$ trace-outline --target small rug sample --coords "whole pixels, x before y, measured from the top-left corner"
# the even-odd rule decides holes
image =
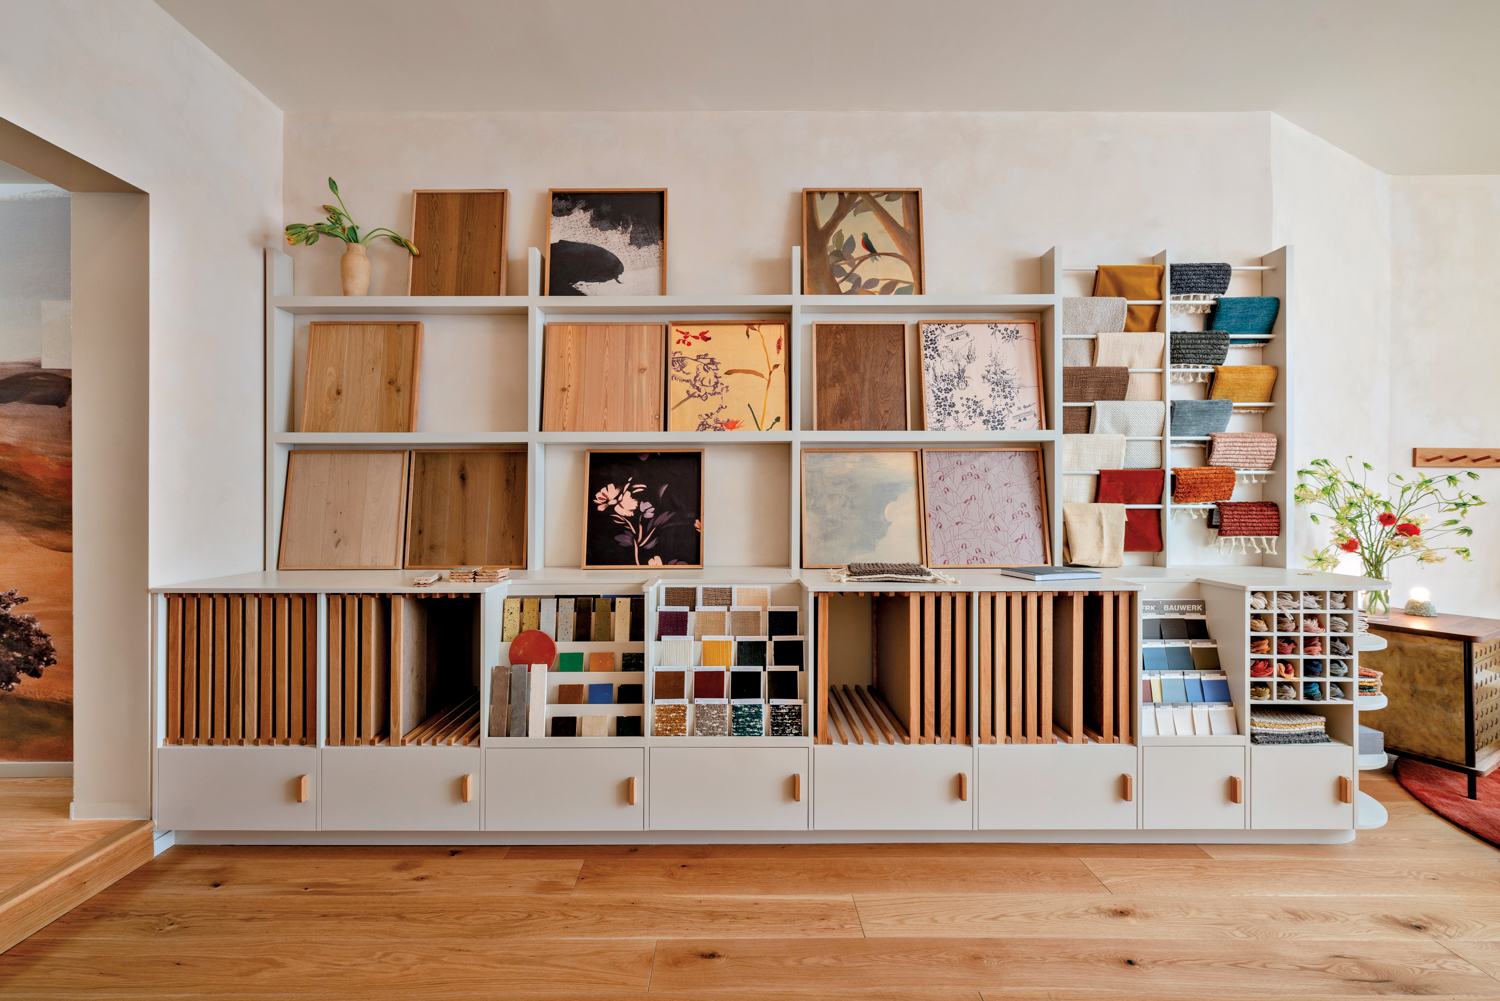
[[[1500,848],[1500,770],[1478,780],[1476,800],[1467,799],[1467,776],[1461,773],[1403,758],[1397,762],[1396,776],[1401,785],[1427,807],[1454,824]]]

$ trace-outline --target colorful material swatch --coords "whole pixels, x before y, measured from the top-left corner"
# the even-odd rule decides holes
[[[729,706],[723,703],[713,704],[696,703],[694,707],[694,722],[693,731],[695,736],[727,736],[729,732]]]
[[[686,636],[688,632],[688,611],[684,608],[676,609],[660,608],[658,612],[658,619],[657,634],[658,638],[670,636]]]
[[[655,671],[654,682],[654,699],[658,701],[667,700],[676,700],[686,698],[685,679],[686,672],[679,670],[659,670]]]
[[[566,684],[558,686],[558,704],[584,704],[584,698],[585,686],[580,684]]]
[[[727,610],[700,610],[693,613],[692,636],[699,639],[705,636],[725,635],[727,631]]]
[[[730,667],[733,663],[733,642],[728,639],[704,639],[701,645],[701,662],[703,666],[711,666]]]
[[[762,678],[764,672],[757,670],[731,670],[730,675],[730,699],[762,699]]]
[[[694,672],[693,690],[695,700],[708,699],[722,699],[726,697],[725,690],[725,672],[721,670],[701,670]]]
[[[640,704],[644,702],[644,684],[621,684],[616,687],[616,696],[615,703],[620,704]]]
[[[625,672],[643,672],[645,668],[645,654],[641,652],[625,652],[620,655],[621,659],[620,671]]]
[[[540,629],[540,598],[522,598],[521,631]]]
[[[1171,421],[1170,432],[1173,437],[1202,437],[1226,431],[1233,412],[1233,402],[1227,399],[1215,400],[1171,400]]]
[[[556,670],[563,672],[582,672],[584,668],[584,653],[575,651],[558,653]]]
[[[1097,499],[1099,503],[1132,505],[1160,504],[1165,474],[1163,470],[1132,469],[1128,470],[1100,470]],[[1125,515],[1125,530],[1123,552],[1158,552],[1162,550],[1161,513],[1158,509],[1127,508]]]
[[[768,613],[768,636],[780,636],[795,635],[799,633],[798,608],[772,607]]]
[[[766,672],[767,690],[767,698],[774,700],[796,699],[799,695],[798,688],[799,672],[786,670],[773,670]]]
[[[1163,278],[1166,268],[1162,265],[1100,265],[1097,269],[1092,295],[1096,297],[1122,297],[1128,300],[1153,302],[1157,304],[1128,305],[1124,331],[1153,331],[1157,328],[1161,307]]]
[[[733,590],[733,606],[754,607],[764,609],[768,608],[770,599],[769,588],[764,586],[735,586]]]
[[[521,631],[521,598],[508,598],[503,601],[502,612],[502,642],[511,642]]]
[[[557,619],[555,640],[559,642],[574,642],[575,615],[574,610],[574,599],[570,597],[557,599]]]
[[[595,705],[608,705],[614,703],[614,683],[595,683],[588,686],[588,704]]]
[[[1225,399],[1242,403],[1270,402],[1278,371],[1276,366],[1260,365],[1256,366],[1217,366],[1209,395],[1209,399]]]
[[[668,639],[657,642],[657,663],[664,666],[685,667],[693,666],[694,641],[686,639]]]
[[[684,704],[671,704],[669,705],[657,705],[654,710],[653,719],[653,737],[675,737],[687,735],[687,723],[688,707]]]
[[[587,715],[579,717],[578,736],[583,737],[603,737],[608,735],[608,729],[609,717],[600,715]]]
[[[1223,432],[1210,435],[1210,444],[1207,462],[1208,466],[1225,466],[1240,469],[1270,470],[1273,466],[1277,455],[1278,441],[1276,434],[1266,432]]]
[[[611,599],[604,597],[594,598],[594,606],[591,624],[591,639],[595,642],[611,642],[613,638],[613,624]]]
[[[1191,654],[1194,668],[1200,670],[1221,670],[1221,665],[1217,647],[1191,647]]]
[[[700,589],[699,603],[700,607],[718,606],[727,607],[732,604],[732,588],[725,586],[705,586]]]
[[[695,609],[697,605],[697,587],[668,586],[663,589],[663,605],[691,610]]]
[[[734,704],[730,705],[731,713],[731,736],[764,736],[764,706],[758,702],[748,704]]]
[[[750,609],[732,608],[729,613],[729,635],[753,637],[765,635],[763,624],[764,613],[759,609]]]
[[[804,663],[804,641],[801,636],[794,637],[778,637],[772,641],[772,664],[779,666],[791,666],[802,667]]]
[[[774,704],[770,706],[770,736],[783,737],[803,737],[803,721],[804,707],[800,704]]]
[[[762,667],[766,665],[767,660],[766,641],[736,639],[735,666],[755,666]]]
[[[615,737],[639,737],[643,735],[642,724],[642,717],[637,715],[619,716],[615,718]]]
[[[1271,333],[1279,311],[1279,299],[1275,297],[1221,297],[1216,302],[1215,307],[1209,314],[1206,321],[1206,329],[1228,332],[1231,336],[1231,343],[1259,344],[1258,340],[1235,340],[1235,335],[1250,335],[1263,336]]]
[[[1179,504],[1215,502],[1232,498],[1236,482],[1235,469],[1224,466],[1205,466],[1201,467],[1173,467],[1172,501]]]
[[[589,657],[589,672],[612,672],[616,670],[615,654],[611,652],[590,652]]]
[[[557,737],[572,737],[577,736],[577,716],[553,716],[550,721],[550,736]]]

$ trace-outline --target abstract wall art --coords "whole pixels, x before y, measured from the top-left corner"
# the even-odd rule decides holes
[[[858,561],[919,563],[923,561],[919,472],[919,453],[915,450],[807,450],[802,453],[802,561],[804,567],[835,567]]]
[[[680,450],[651,452],[599,450],[586,453],[586,497],[582,564],[584,568],[655,566],[701,567],[703,562],[702,450]]]
[[[550,194],[547,275],[548,295],[662,295],[666,293],[667,190],[661,189],[552,190]]]
[[[911,295],[925,292],[920,189],[893,189],[870,191],[803,189],[803,294]]]
[[[780,323],[688,323],[669,326],[667,431],[784,431],[788,429],[787,326]]]
[[[1028,447],[960,450],[924,449],[922,456],[927,554],[932,567],[990,567],[1050,565],[1050,547],[1040,448]]]
[[[1045,430],[1040,348],[1036,321],[972,322],[924,322],[919,325],[926,430],[941,431]]]

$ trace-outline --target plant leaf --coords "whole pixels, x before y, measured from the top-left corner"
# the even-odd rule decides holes
[[[332,177],[328,177],[328,184],[331,191],[337,195],[339,193],[337,185],[335,181]]]

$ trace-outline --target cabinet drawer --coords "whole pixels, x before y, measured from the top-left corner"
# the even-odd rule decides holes
[[[814,747],[814,828],[821,830],[972,830],[974,793],[968,788],[972,780],[973,748],[960,745],[904,746],[831,746]],[[960,799],[960,774],[967,798]]]
[[[754,747],[655,747],[651,749],[650,826],[654,830],[806,830],[810,823],[809,747],[758,748]],[[795,797],[800,784],[800,801]]]
[[[1354,804],[1340,802],[1340,778],[1349,780],[1352,801],[1354,766],[1353,749],[1343,744],[1256,746],[1250,748],[1251,776],[1250,827],[1257,829],[1304,830],[1323,829],[1352,829],[1355,823]]]
[[[1245,746],[1192,746],[1174,747],[1150,746],[1142,749],[1143,773],[1142,827],[1146,829],[1175,830],[1242,829],[1246,826]],[[1232,779],[1239,779],[1241,803],[1232,801]]]
[[[318,751],[315,747],[228,747],[164,747],[157,750],[157,827],[162,830],[253,830],[308,831],[317,829]],[[304,802],[297,802],[303,775],[307,778],[308,799]]]
[[[325,747],[322,760],[322,830],[409,830],[478,831],[480,826],[480,780],[482,751],[473,747]],[[464,777],[470,776],[471,801],[463,802]]]
[[[546,831],[644,830],[644,748],[581,748],[539,747],[535,748],[493,748],[486,750],[485,830]],[[635,804],[630,803],[631,779],[636,785]]]
[[[1046,745],[981,745],[978,749],[978,827],[989,830],[1115,830],[1137,828],[1137,802],[1140,797],[1138,778],[1138,748],[1129,744],[1058,744]]]

